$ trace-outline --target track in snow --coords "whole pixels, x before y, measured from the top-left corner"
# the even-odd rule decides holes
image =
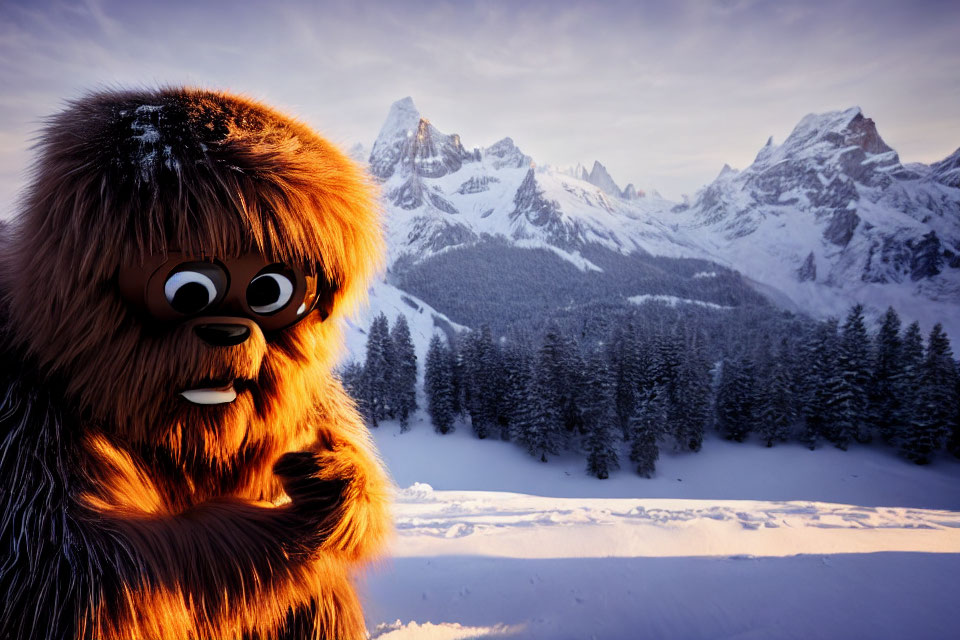
[[[366,578],[368,624],[377,640],[451,640],[461,638],[760,638],[940,638],[952,634],[952,598],[960,582],[960,513],[933,509],[874,507],[803,501],[549,498],[509,493],[477,491],[433,491],[428,485],[417,484],[398,493],[395,509],[397,532],[390,559]]]

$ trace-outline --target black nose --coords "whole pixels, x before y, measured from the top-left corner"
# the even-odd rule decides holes
[[[240,324],[203,324],[194,327],[195,333],[204,341],[213,346],[232,346],[240,344],[246,340],[250,335],[250,331],[248,327]]]

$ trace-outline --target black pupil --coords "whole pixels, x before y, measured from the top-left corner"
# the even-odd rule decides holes
[[[280,285],[273,277],[263,276],[253,280],[248,287],[247,294],[248,302],[251,307],[258,307],[267,306],[276,303],[279,299],[281,294]]]
[[[206,307],[210,302],[208,290],[204,285],[196,282],[188,282],[178,288],[171,302],[171,306],[178,312],[186,314],[194,313]]]

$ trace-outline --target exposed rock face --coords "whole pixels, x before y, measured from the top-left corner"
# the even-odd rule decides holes
[[[859,217],[853,210],[848,209],[835,212],[831,218],[829,223],[823,233],[824,238],[836,245],[841,246],[846,246],[850,241],[860,221]]]
[[[532,224],[536,226],[543,226],[552,218],[559,217],[559,205],[554,201],[545,199],[537,184],[534,170],[530,168],[527,172],[524,179],[516,193],[514,200],[515,208],[510,215],[512,219],[522,215]]]
[[[465,150],[457,134],[447,135],[440,132],[418,113],[412,100],[408,97],[394,103],[372,149],[369,160],[371,173],[378,178],[387,179],[399,170],[403,176],[438,177],[458,171],[463,163],[478,160],[478,153]]]
[[[916,281],[925,278],[933,277],[941,272],[944,261],[941,244],[935,232],[931,231],[923,236],[921,240],[914,245],[910,265],[911,270],[910,275],[912,280]]]
[[[852,120],[848,123],[845,131],[842,137],[843,142],[847,144],[855,144],[861,148],[865,153],[872,154],[881,154],[893,151],[882,139],[879,135],[873,120],[864,117],[862,113],[857,113]]]
[[[809,281],[816,281],[816,263],[814,253],[810,252],[801,267],[797,271],[797,279],[802,282]]]
[[[458,214],[458,209],[435,190],[427,188],[418,176],[410,176],[403,184],[387,193],[388,199],[399,208],[406,210],[414,210],[419,208],[426,202],[440,211],[450,214]]]
[[[572,249],[582,244],[582,236],[577,225],[571,228],[564,224],[559,205],[556,201],[545,198],[543,192],[538,185],[534,169],[529,169],[514,198],[515,209],[510,213],[510,219],[515,221],[520,217],[531,226],[545,229],[549,243],[564,249]],[[525,225],[515,225],[513,236],[516,240],[529,237]]]
[[[424,185],[415,177],[411,177],[395,189],[387,193],[387,197],[393,204],[402,209],[407,210],[413,210],[422,206],[424,201]]]
[[[465,225],[458,224],[427,218],[421,218],[414,221],[409,233],[405,239],[409,244],[426,247],[430,252],[437,252],[447,247],[475,242],[478,238],[476,234]]]
[[[457,191],[461,195],[478,193],[489,190],[489,185],[493,183],[500,183],[499,179],[493,176],[481,175],[483,176],[471,176],[468,180],[461,184]]]
[[[436,130],[426,119],[420,119],[415,135],[404,146],[402,156],[402,169],[418,176],[436,178],[458,171],[464,162],[475,161],[479,158],[464,149],[457,134],[445,135]]]
[[[960,149],[958,149],[945,159],[932,165],[931,179],[935,180],[944,185],[960,189]]]

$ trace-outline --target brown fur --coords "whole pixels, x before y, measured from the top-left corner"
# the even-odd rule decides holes
[[[363,299],[370,278],[382,263],[382,240],[373,187],[351,160],[304,125],[261,104],[227,93],[175,88],[156,91],[100,92],[79,99],[49,121],[39,142],[39,159],[0,267],[7,349],[35,371],[37,383],[61,390],[51,402],[66,453],[55,466],[62,478],[68,535],[79,544],[88,580],[59,606],[75,607],[75,636],[103,639],[312,637],[346,639],[365,637],[361,612],[350,582],[351,571],[376,553],[388,532],[388,484],[354,405],[330,370],[341,348],[340,320]],[[185,325],[153,327],[119,296],[117,270],[166,250],[231,258],[252,251],[312,272],[318,268],[339,286],[331,317],[323,322],[316,312],[281,334],[265,335],[255,325],[248,341],[233,347],[208,347]],[[249,389],[228,405],[190,406],[175,401],[176,392],[207,379],[249,379]],[[2,637],[48,637],[21,632]]]

